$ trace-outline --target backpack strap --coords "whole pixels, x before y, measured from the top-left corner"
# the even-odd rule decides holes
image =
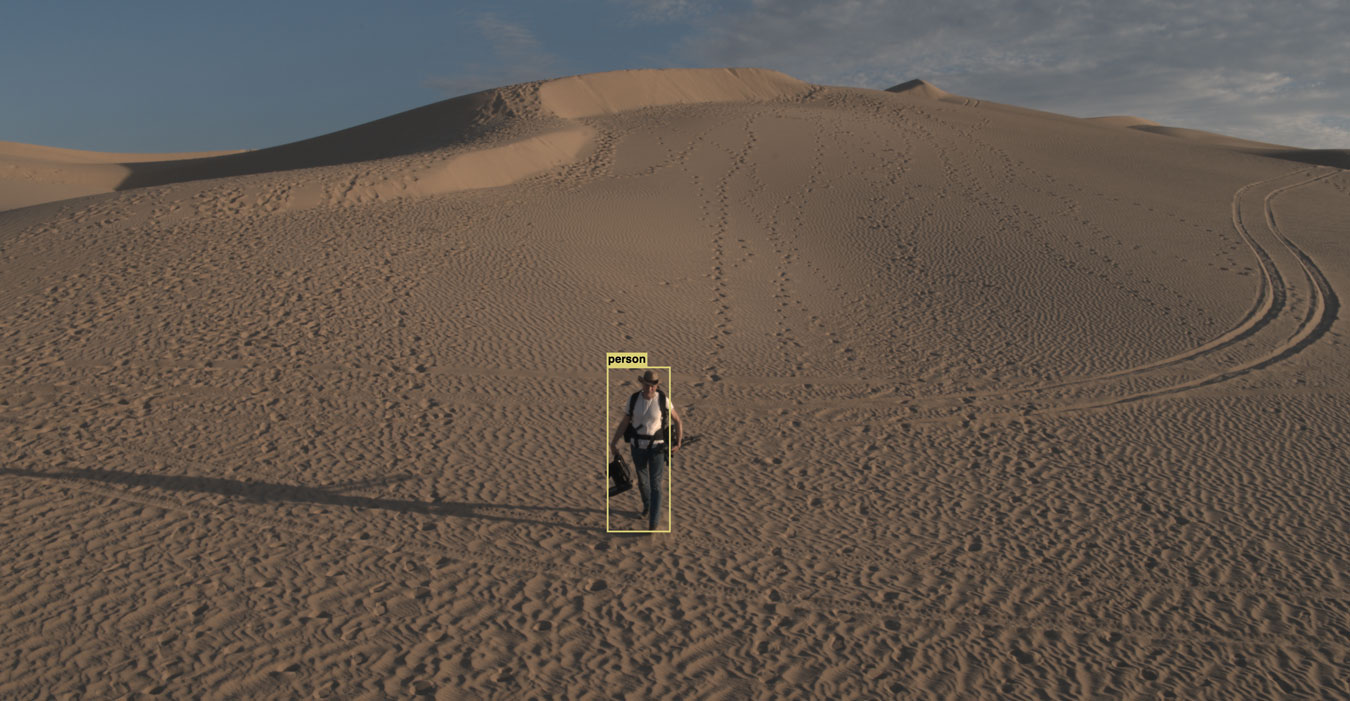
[[[668,443],[670,439],[668,434],[669,420],[669,409],[665,393],[658,389],[657,394],[658,402],[661,414],[661,424],[656,433],[651,435],[635,433],[633,438],[649,441],[649,446],[653,440],[660,438]],[[636,400],[642,392],[635,392],[630,397],[628,405],[628,414],[631,422]]]

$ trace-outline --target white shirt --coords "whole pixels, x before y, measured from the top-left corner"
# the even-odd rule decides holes
[[[662,418],[658,400],[659,394],[655,394],[651,400],[646,399],[639,392],[633,404],[633,412],[630,418],[630,423],[639,434],[650,435],[656,434],[660,429]],[[649,447],[646,440],[634,439],[634,447],[643,448]],[[673,404],[667,394],[666,403],[668,411],[673,411]],[[656,445],[664,444],[664,439],[659,439],[650,442]]]

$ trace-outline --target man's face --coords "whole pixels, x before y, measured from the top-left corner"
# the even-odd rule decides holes
[[[659,383],[652,383],[642,382],[644,398],[650,398],[655,394]]]

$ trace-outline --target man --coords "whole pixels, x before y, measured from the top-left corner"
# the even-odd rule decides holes
[[[683,434],[681,420],[668,396],[660,388],[660,375],[652,370],[647,370],[639,379],[643,389],[631,397],[625,407],[625,412],[611,441],[611,450],[617,457],[620,443],[631,425],[636,431],[631,441],[631,454],[637,475],[643,506],[642,515],[648,517],[650,530],[657,530],[662,501],[662,490],[665,480],[667,449],[663,420],[668,412],[673,443],[668,447],[672,452],[679,449]],[[663,413],[660,400],[664,396],[666,407]]]

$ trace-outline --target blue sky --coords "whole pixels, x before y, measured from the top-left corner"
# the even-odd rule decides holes
[[[815,82],[882,88],[919,76],[959,94],[1080,116],[1132,114],[1161,122],[1303,147],[1350,148],[1350,11],[1343,0],[1297,0],[1275,3],[1244,0],[946,0],[942,3],[870,0],[704,2],[700,0],[585,0],[542,2],[235,2],[228,3],[156,2],[15,3],[7,7],[0,25],[0,140],[109,151],[152,152],[264,147],[315,136],[474,90],[540,78],[626,68],[759,66]]]

